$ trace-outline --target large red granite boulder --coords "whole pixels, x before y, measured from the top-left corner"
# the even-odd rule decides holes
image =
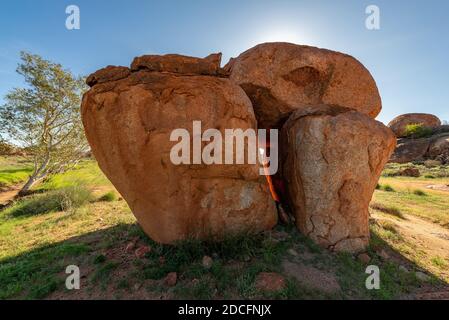
[[[283,157],[282,174],[288,186],[289,197],[298,229],[319,244],[331,250],[356,252],[364,250],[369,240],[369,232],[368,221],[369,217],[368,206],[382,170],[394,149],[396,140],[392,131],[382,124],[359,112],[346,108],[330,105],[318,105],[303,108],[296,111],[289,117],[282,130],[282,143]]]
[[[241,86],[251,99],[260,127],[279,127],[288,117],[291,112],[311,105],[324,104],[333,104],[347,107],[368,115],[373,118],[377,116],[381,109],[381,100],[376,84],[368,70],[356,59],[346,54],[319,48],[288,43],[264,43],[251,48],[230,61],[224,68],[230,75],[230,79]]]
[[[156,64],[157,58],[145,59],[151,62],[154,68],[136,67],[134,71],[126,70],[121,67],[109,67],[90,76],[92,88],[84,95],[82,103],[82,118],[88,140],[100,167],[127,202],[145,232],[157,242],[168,243],[191,237],[198,238],[218,237],[239,232],[255,232],[272,228],[277,223],[277,214],[264,177],[259,176],[259,166],[255,164],[226,165],[184,164],[175,165],[171,160],[170,153],[177,141],[169,141],[173,129],[186,129],[192,138],[192,121],[201,121],[202,129],[216,128],[220,130],[257,128],[255,116],[249,99],[241,88],[227,79],[212,76],[192,75],[190,71],[204,73],[203,65],[209,65],[209,61],[187,59],[189,67],[183,67],[173,72],[171,63],[165,70],[166,57]],[[193,65],[196,61],[200,64],[198,68]],[[184,76],[180,71],[190,73]]]

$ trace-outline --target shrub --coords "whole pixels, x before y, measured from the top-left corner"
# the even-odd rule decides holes
[[[391,185],[387,184],[386,185],[382,185],[381,188],[383,190],[387,192],[394,192],[395,190]]]
[[[404,135],[405,137],[416,138],[421,138],[428,137],[432,135],[432,129],[423,125],[424,124],[410,124],[405,126]]]
[[[432,174],[428,174],[424,176],[425,178],[430,179],[435,179],[435,176],[431,175]]]
[[[14,205],[7,209],[7,214],[14,216],[35,215],[58,211],[68,211],[80,207],[88,202],[92,197],[90,190],[80,185],[73,186],[41,194],[37,194],[32,196],[26,197],[18,201]]]
[[[413,194],[420,196],[425,196],[426,194],[425,192],[419,189],[417,189],[413,191]]]
[[[117,198],[115,192],[111,191],[106,193],[98,199],[100,201],[111,202],[116,200]]]

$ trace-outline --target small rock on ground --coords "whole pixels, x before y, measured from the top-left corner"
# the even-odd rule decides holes
[[[422,272],[418,271],[416,273],[415,271],[415,276],[421,281],[429,281],[431,277],[426,274]]]
[[[255,282],[255,288],[261,291],[274,292],[279,291],[285,288],[286,284],[285,280],[283,276],[277,273],[271,272],[262,272],[257,275]]]
[[[144,257],[146,253],[150,252],[151,250],[152,249],[148,246],[142,246],[138,248],[135,252],[136,257],[139,258],[139,259]]]
[[[367,253],[362,253],[357,256],[358,260],[364,264],[368,264],[370,262],[371,258]]]
[[[176,285],[177,281],[177,273],[175,272],[169,272],[164,279],[164,284],[167,286],[172,287]]]
[[[202,266],[207,269],[210,269],[211,268],[213,263],[213,259],[209,256],[204,256],[202,259]]]

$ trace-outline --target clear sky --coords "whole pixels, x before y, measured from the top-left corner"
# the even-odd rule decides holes
[[[443,120],[449,120],[449,0],[422,1],[376,0],[305,1],[231,0],[226,1],[208,0],[169,0],[159,1],[129,0],[125,1],[85,0],[15,0],[1,2],[0,23],[0,104],[5,93],[13,87],[23,86],[22,78],[15,71],[21,50],[26,50],[62,64],[76,74],[86,75],[106,65],[129,65],[133,57],[144,54],[178,53],[196,56],[205,56],[213,52],[223,51],[223,62],[258,43],[270,41],[285,41],[322,47],[347,53],[357,58],[370,70],[378,85],[383,101],[383,109],[378,119],[386,123],[397,115],[410,112],[423,112],[434,113]],[[372,3],[380,8],[380,30],[368,30],[365,26],[365,8]],[[80,9],[81,30],[66,30],[66,6],[76,4]]]

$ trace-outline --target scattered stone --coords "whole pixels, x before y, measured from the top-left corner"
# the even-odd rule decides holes
[[[202,259],[202,266],[207,269],[210,269],[212,267],[213,263],[213,259],[209,256],[204,256]]]
[[[430,280],[430,276],[429,276],[426,274],[420,271],[416,271],[418,272],[415,272],[415,276],[421,281],[426,282]]]
[[[136,246],[136,243],[134,242],[130,242],[126,245],[125,252],[128,253],[132,253],[134,250]]]
[[[381,249],[375,252],[384,260],[388,260],[390,259],[390,255],[388,253],[385,249]]]
[[[262,272],[257,275],[255,282],[255,288],[261,291],[272,292],[274,292],[279,291],[285,288],[286,284],[285,280],[283,276],[277,273],[271,272]]]
[[[249,255],[244,255],[243,257],[243,261],[246,262],[252,261],[251,260],[251,256]]]
[[[294,112],[283,126],[281,133],[281,146],[283,163],[281,168],[284,180],[288,186],[291,208],[296,219],[296,224],[300,231],[322,246],[333,251],[361,252],[365,250],[369,239],[369,214],[368,207],[377,183],[384,166],[394,149],[396,140],[390,129],[366,115],[356,111],[342,107],[326,105],[318,105],[303,108]]]
[[[432,185],[427,185],[426,188],[434,190],[449,191],[449,185],[441,184],[434,184]]]
[[[142,283],[135,283],[133,287],[134,290],[137,291],[142,287]]]
[[[370,262],[371,258],[367,253],[362,253],[357,256],[358,260],[364,264],[368,264]]]
[[[434,115],[430,114],[420,113],[407,113],[409,114],[404,114],[397,117],[392,120],[387,126],[395,133],[396,137],[404,137],[405,133],[406,126],[412,124],[421,124],[426,127],[433,128],[440,126],[441,122],[439,118]]]
[[[175,272],[169,272],[164,279],[164,284],[169,287],[172,287],[176,285],[177,281],[177,273]]]
[[[288,248],[288,252],[287,250],[288,254],[289,254],[296,257],[300,255],[298,253],[295,249],[291,248],[289,250]]]
[[[166,261],[165,257],[164,256],[160,256],[159,259],[159,263],[162,265],[164,265]]]
[[[144,257],[145,255],[151,251],[151,247],[147,246],[140,246],[135,252],[136,257],[140,259]]]

